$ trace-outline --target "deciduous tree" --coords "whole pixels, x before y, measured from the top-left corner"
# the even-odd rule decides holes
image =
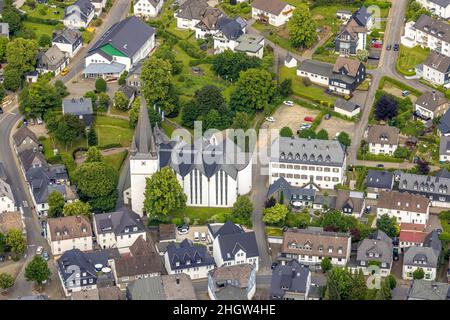
[[[379,217],[376,222],[377,228],[385,233],[390,237],[396,237],[398,234],[398,229],[395,217],[389,217],[389,215],[385,214]]]
[[[0,289],[1,289],[5,292],[14,286],[15,280],[13,276],[7,273],[0,273]]]
[[[39,285],[40,286],[51,276],[51,272],[46,261],[40,256],[36,255],[28,264],[25,269],[25,276],[26,280],[31,282],[32,281]]]
[[[26,241],[23,235],[22,236],[22,232],[16,229],[10,229],[7,234],[6,237],[6,243],[9,247],[12,252],[16,254],[21,255],[25,253],[26,247]]]
[[[90,218],[92,214],[92,209],[88,202],[86,203],[82,201],[78,200],[70,203],[67,203],[64,207],[63,212],[64,216],[79,216],[83,215],[88,217]]]
[[[102,162],[103,160],[103,156],[99,150],[99,149],[94,146],[89,148],[86,155],[87,157],[86,162]]]
[[[63,209],[65,204],[65,200],[63,195],[56,191],[54,191],[49,195],[48,200],[49,208],[48,212],[48,216],[51,218],[59,217],[63,215]]]
[[[232,211],[232,217],[234,222],[240,224],[242,224],[248,227],[252,227],[252,219],[251,219],[253,211],[253,205],[249,198],[245,196],[239,196],[233,206]]]
[[[128,108],[129,101],[126,95],[121,91],[117,91],[114,95],[114,106],[120,110],[126,111]]]
[[[285,220],[289,210],[285,205],[277,203],[274,207],[267,208],[263,210],[263,222],[267,223],[268,224],[277,224]]]
[[[317,35],[316,31],[317,25],[313,19],[308,7],[302,3],[301,5],[297,6],[288,22],[288,26],[289,36],[291,42],[293,46],[298,48],[309,47],[317,40]]]

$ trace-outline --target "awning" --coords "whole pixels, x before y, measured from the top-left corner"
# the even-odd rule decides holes
[[[124,69],[125,71],[125,65],[120,63],[114,62],[110,64],[102,63],[92,63],[87,66],[83,72],[83,74],[120,74]]]

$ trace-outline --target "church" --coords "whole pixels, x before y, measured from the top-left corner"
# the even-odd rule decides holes
[[[200,138],[190,144],[181,139],[177,140],[170,140],[156,125],[153,129],[149,120],[148,110],[143,98],[142,100],[139,117],[130,151],[130,178],[124,192],[124,200],[125,204],[131,205],[132,210],[142,216],[146,214],[143,207],[146,179],[161,168],[169,166],[173,169],[180,184],[187,197],[187,206],[216,207],[232,207],[238,196],[248,194],[252,188],[252,162],[251,155],[242,151],[230,138],[222,138],[220,134]]]

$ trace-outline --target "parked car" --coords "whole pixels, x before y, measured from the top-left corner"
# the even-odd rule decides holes
[[[331,117],[331,115],[329,114],[325,114],[324,118],[325,120],[329,120]]]
[[[62,75],[60,76],[64,76],[68,74],[69,70],[67,67],[63,69],[60,74]]]
[[[32,125],[36,124],[35,123],[35,120],[32,118],[29,119],[29,124]]]
[[[308,123],[302,123],[302,125],[300,127],[301,130],[308,129],[310,129],[312,125]]]
[[[202,232],[201,235],[201,241],[206,241],[207,240],[206,235],[206,233]]]
[[[38,117],[36,120],[37,124],[39,125],[43,124],[43,122],[42,118]]]
[[[1,106],[0,108],[0,114],[3,114],[4,112]]]
[[[194,241],[199,241],[200,239],[200,233],[198,232],[194,232]]]
[[[392,45],[388,45],[386,48],[386,50],[390,51],[392,49]]]
[[[294,106],[294,102],[287,100],[283,102],[284,105],[289,106]]]
[[[42,246],[38,246],[36,250],[36,254],[39,255],[41,255],[43,251],[43,247]]]
[[[378,163],[377,168],[384,168],[384,165],[383,164],[379,164]]]
[[[365,209],[365,213],[370,213],[372,208],[370,207],[372,206],[367,206]]]
[[[398,51],[400,47],[399,48],[399,44],[395,44],[394,47],[394,51]]]
[[[275,122],[275,118],[273,117],[266,117],[265,120],[269,122]]]
[[[187,234],[189,230],[189,226],[185,225],[181,225],[183,226],[180,226],[176,229],[178,229],[178,232],[180,235]]]
[[[438,228],[439,229],[436,229],[437,234],[440,235],[442,233],[442,229]]]
[[[271,268],[272,270],[276,268],[278,264],[277,262],[273,262],[271,266]]]
[[[308,116],[304,118],[304,121],[311,122],[315,121],[314,120],[314,118],[310,116]]]
[[[407,90],[403,90],[405,91],[402,91],[402,96],[405,97],[409,95],[411,93]]]
[[[23,119],[23,125],[26,125],[24,126],[28,125],[28,121],[25,119]]]
[[[44,252],[43,255],[44,260],[47,261],[49,260],[49,254],[46,252]]]
[[[399,259],[399,255],[398,248],[393,248],[393,259],[394,261],[398,261]]]

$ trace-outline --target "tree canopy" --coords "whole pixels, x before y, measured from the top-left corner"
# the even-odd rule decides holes
[[[376,222],[377,228],[385,233],[390,237],[396,237],[398,234],[398,228],[395,217],[388,217],[390,216],[386,214],[382,214],[379,218],[378,217]]]
[[[26,280],[31,282],[31,281],[35,282],[39,285],[42,285],[43,282],[47,280],[51,276],[51,272],[46,261],[41,257],[41,256],[37,255],[33,257],[33,258],[28,264],[25,269],[25,276]]]
[[[298,48],[309,47],[316,42],[317,38],[317,34],[316,32],[317,26],[311,15],[309,8],[306,5],[302,4],[295,9],[291,18],[289,19],[288,24],[289,37],[291,42],[293,46]]]
[[[277,224],[285,220],[289,210],[285,205],[278,203],[273,206],[274,207],[267,208],[263,210],[263,222],[267,223],[268,224]]]
[[[252,221],[253,205],[249,198],[245,196],[238,196],[237,200],[236,201],[233,205],[232,212],[231,217],[232,215],[232,220],[236,223],[244,225],[248,227],[252,227]]]
[[[78,200],[70,203],[67,203],[64,207],[63,212],[64,216],[79,216],[83,215],[88,217],[90,218],[92,214],[92,209],[89,203],[85,203],[82,201]]]
[[[388,120],[393,118],[397,115],[398,101],[392,96],[387,94],[383,94],[385,95],[380,96],[377,101],[375,105],[375,116],[376,120]]]
[[[14,229],[10,229],[6,236],[6,243],[7,245],[13,253],[20,255],[24,254],[26,249],[26,241],[20,230]]]
[[[65,201],[64,196],[60,193],[56,191],[54,191],[49,195],[48,200],[49,209],[48,212],[48,216],[51,218],[59,217],[63,215],[63,209],[65,205]]]
[[[232,52],[230,49],[214,56],[212,66],[212,70],[219,76],[225,79],[233,82],[237,80],[240,76],[240,72],[245,71],[252,68],[259,68],[261,65],[261,60],[256,57],[249,57],[246,53],[240,52]]]

